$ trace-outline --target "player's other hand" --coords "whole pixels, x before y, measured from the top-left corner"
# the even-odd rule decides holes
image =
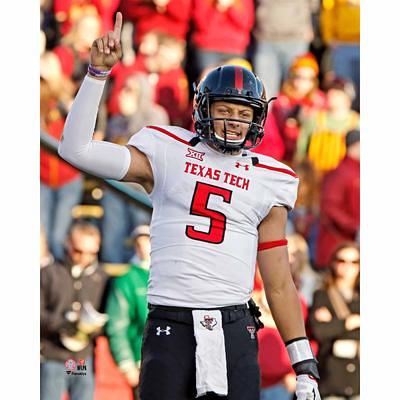
[[[96,39],[93,43],[91,48],[90,61],[91,65],[96,68],[102,70],[109,70],[121,59],[122,55],[121,40],[122,20],[122,16],[121,12],[117,12],[115,21],[114,30],[109,32],[101,38]]]
[[[296,400],[321,400],[320,394],[319,394],[317,381],[311,376],[305,374],[297,375],[296,393]]]

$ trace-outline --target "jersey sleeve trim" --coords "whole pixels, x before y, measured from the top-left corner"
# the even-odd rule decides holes
[[[186,145],[191,147],[192,145],[193,144],[181,138],[170,132],[165,129],[158,126],[146,126],[146,128],[153,129],[165,134],[174,139]]]
[[[287,169],[282,168],[274,167],[267,165],[259,163],[258,163],[253,166],[257,167],[262,168],[278,172],[285,173],[295,178],[299,178],[298,177],[294,172]]]

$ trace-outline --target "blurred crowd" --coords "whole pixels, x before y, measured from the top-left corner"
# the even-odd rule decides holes
[[[130,136],[146,125],[178,125],[192,130],[193,82],[198,82],[210,69],[223,64],[237,64],[253,70],[265,83],[268,98],[276,96],[268,115],[263,142],[253,151],[274,157],[292,167],[300,178],[299,192],[295,208],[289,215],[287,233],[292,274],[302,300],[304,319],[320,365],[321,379],[320,386],[323,399],[359,399],[359,311],[360,137],[360,0],[41,0],[40,110],[41,132],[60,140],[66,116],[87,69],[92,41],[113,28],[115,12],[121,11],[124,19],[122,34],[123,59],[113,70],[100,106],[94,138],[125,145]],[[85,361],[86,366],[95,363],[94,343],[105,337],[116,381],[134,388],[125,393],[126,399],[133,398],[140,367],[140,342],[147,310],[145,298],[149,259],[148,227],[152,214],[102,183],[80,172],[43,147],[40,154],[41,254],[41,287],[42,377],[41,398],[58,400],[62,392],[68,392],[71,400],[93,398],[96,374],[87,366],[85,379],[65,373],[67,360]],[[261,400],[288,400],[293,398],[295,376],[272,318],[257,274],[255,278],[254,296],[263,311],[264,328],[258,333],[262,377]],[[84,327],[84,317],[92,322]],[[85,346],[77,350],[75,341]],[[58,384],[44,385],[49,379]],[[95,400],[102,399],[97,389]]]

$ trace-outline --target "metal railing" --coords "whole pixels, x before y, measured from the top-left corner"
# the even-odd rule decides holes
[[[125,198],[126,200],[147,211],[152,211],[152,205],[149,198],[147,194],[135,188],[133,184],[126,183],[113,180],[109,179],[103,179],[86,173],[84,174],[101,183],[105,184],[110,188]],[[57,155],[59,157],[57,152],[58,146],[58,140],[51,136],[47,133],[41,130],[40,135],[40,145],[53,154]]]

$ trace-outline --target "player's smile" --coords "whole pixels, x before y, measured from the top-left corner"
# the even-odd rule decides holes
[[[215,135],[221,140],[226,140],[239,143],[244,140],[248,131],[250,122],[252,121],[253,115],[253,111],[251,107],[240,104],[235,104],[222,101],[216,101],[211,105],[212,115],[216,120],[214,122]],[[239,122],[238,120],[242,121],[244,122]]]
[[[242,137],[242,133],[241,132],[237,132],[227,131],[226,134],[227,139],[232,139],[230,138],[235,139],[241,137]]]

